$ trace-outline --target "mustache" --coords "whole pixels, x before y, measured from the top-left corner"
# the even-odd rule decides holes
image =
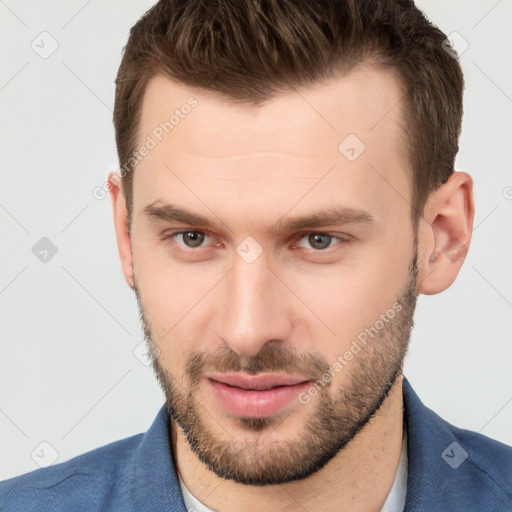
[[[243,372],[253,375],[260,373],[280,372],[308,377],[311,380],[317,380],[325,373],[329,371],[329,364],[317,353],[297,354],[289,347],[280,347],[278,343],[274,344],[270,343],[264,346],[256,355],[241,355],[227,347],[220,348],[213,353],[195,352],[191,355],[186,365],[185,373],[192,385],[197,383],[204,372],[211,371],[223,373],[234,372]]]

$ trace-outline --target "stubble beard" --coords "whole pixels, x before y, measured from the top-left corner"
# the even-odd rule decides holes
[[[260,373],[275,372],[322,376],[332,366],[318,354],[299,355],[277,343],[267,343],[255,356],[242,356],[227,347],[213,353],[195,352],[188,359],[185,370],[185,378],[181,383],[162,366],[158,357],[153,362],[153,369],[165,395],[169,415],[181,430],[191,449],[204,464],[219,477],[246,485],[261,486],[282,484],[307,478],[321,469],[352,441],[380,409],[403,370],[403,365],[409,342],[417,298],[416,285],[418,272],[416,251],[410,266],[409,278],[396,301],[402,307],[392,320],[357,353],[340,375],[348,374],[349,379],[334,377],[306,406],[311,409],[303,426],[294,439],[270,441],[271,434],[282,424],[286,424],[288,414],[259,418],[233,417],[229,419],[216,416],[215,421],[202,406],[198,395],[203,371]],[[147,341],[153,340],[152,330],[143,307],[137,286],[134,287]],[[236,431],[243,430],[244,442],[226,434],[234,431],[233,421]],[[226,421],[226,430],[218,426]],[[343,385],[336,388],[337,378]],[[248,432],[251,440],[247,442]]]

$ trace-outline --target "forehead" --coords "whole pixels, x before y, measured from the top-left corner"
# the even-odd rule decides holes
[[[395,72],[364,63],[349,73],[308,87],[298,88],[275,96],[257,107],[233,102],[218,93],[195,89],[160,76],[155,77],[149,81],[143,101],[139,131],[139,146],[152,139],[152,148],[137,166],[134,178],[134,208],[140,197],[140,208],[166,194],[172,195],[179,180],[199,196],[218,194],[220,203],[231,194],[252,198],[258,195],[259,204],[279,201],[280,193],[300,197],[302,190],[321,180],[316,192],[332,195],[338,190],[350,207],[358,207],[356,199],[374,201],[375,207],[398,193],[404,197],[410,197],[408,163],[404,140],[402,91]],[[392,185],[391,190],[384,190],[383,186],[386,181]]]
[[[200,152],[203,147],[210,157],[231,154],[234,142],[240,152],[258,150],[261,142],[265,142],[265,149],[271,151],[287,143],[291,145],[300,138],[302,132],[306,129],[319,135],[307,145],[295,148],[297,155],[321,154],[326,150],[332,150],[332,142],[349,133],[355,133],[364,141],[372,142],[371,132],[375,130],[380,137],[391,129],[397,136],[402,124],[402,93],[396,72],[366,63],[358,66],[350,73],[305,87],[298,87],[275,96],[256,107],[247,103],[236,103],[216,92],[197,89],[173,82],[161,75],[152,78],[147,85],[142,106],[139,139],[152,132],[157,125],[169,119],[176,110],[181,110],[193,96],[197,101],[197,108],[192,109],[194,129],[187,131],[186,137],[180,138],[186,124],[180,116],[179,123],[173,123],[173,135],[182,150],[193,149]],[[242,129],[248,130],[259,138],[245,137]],[[215,137],[214,144],[210,144],[207,136]]]

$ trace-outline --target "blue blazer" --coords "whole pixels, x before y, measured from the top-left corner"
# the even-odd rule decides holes
[[[163,405],[149,430],[145,433],[112,443],[74,458],[69,461],[0,482],[0,510],[5,512],[58,511],[73,512],[103,510],[140,512],[147,511],[186,512],[172,457],[168,434],[169,417]],[[408,436],[408,479],[405,512],[512,512],[512,448],[479,434],[452,426],[423,405],[405,378],[403,385],[405,413]]]

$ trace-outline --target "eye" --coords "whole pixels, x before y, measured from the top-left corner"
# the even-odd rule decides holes
[[[179,240],[181,239],[181,244],[179,245],[184,245],[185,247],[193,249],[194,248],[200,247],[206,238],[210,238],[204,232],[191,230],[186,230],[172,233],[167,237],[177,240],[180,244]]]
[[[322,251],[330,248],[336,245],[342,244],[348,242],[348,239],[337,236],[331,234],[318,232],[313,232],[301,236],[299,243],[297,247],[313,248],[316,251]],[[302,240],[306,240],[306,242],[311,247],[306,247],[303,245],[301,245]],[[335,244],[331,243],[336,240]]]
[[[318,252],[326,251],[334,247],[343,245],[349,242],[348,237],[337,236],[333,234],[320,232],[311,232],[298,236],[298,241],[294,247],[308,249],[318,253]],[[183,230],[164,235],[163,239],[174,240],[180,248],[184,250],[190,250],[204,248],[208,245],[209,239],[212,237],[202,231],[194,230]],[[220,247],[223,244],[215,244]]]

